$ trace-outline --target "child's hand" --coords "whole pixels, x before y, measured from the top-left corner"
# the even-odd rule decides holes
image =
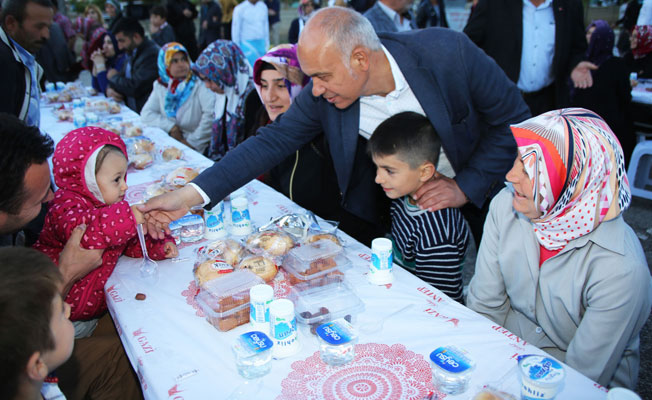
[[[166,242],[164,245],[165,258],[176,258],[179,254],[176,244],[173,242]]]
[[[131,209],[137,224],[143,224],[145,220],[144,219],[143,213],[137,208],[136,209],[136,205],[133,205],[130,207]]]

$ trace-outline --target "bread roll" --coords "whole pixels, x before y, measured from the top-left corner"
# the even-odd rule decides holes
[[[325,239],[333,241],[337,245],[341,246],[341,244],[339,240],[335,235],[326,233],[321,233],[323,234],[314,234],[308,237],[307,239],[307,243],[311,243],[315,242],[319,240]]]
[[[274,257],[282,256],[288,253],[288,252],[294,245],[293,240],[287,235],[283,233],[272,231],[263,231],[250,235],[247,240],[247,248],[254,253],[259,253],[259,249]]]
[[[263,256],[252,256],[241,261],[237,268],[244,269],[248,269],[260,277],[266,282],[270,282],[275,276],[277,272],[277,267],[274,262],[267,258]]]
[[[213,259],[202,262],[195,270],[194,273],[197,284],[200,286],[209,281],[223,276],[228,273],[232,272],[234,270],[233,266],[229,264],[225,261],[220,259]]]

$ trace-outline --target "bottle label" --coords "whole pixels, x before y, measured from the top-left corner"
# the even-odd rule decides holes
[[[431,353],[430,356],[431,361],[446,371],[454,373],[461,373],[472,367],[468,359],[463,355],[452,349],[445,347],[440,347]]]
[[[252,331],[240,335],[240,340],[242,345],[248,350],[252,353],[258,353],[269,349],[273,346],[273,342],[267,335],[262,332],[256,331]]]
[[[316,330],[317,335],[329,344],[336,345],[346,344],[352,340],[352,326],[345,319],[340,319],[320,325]]]

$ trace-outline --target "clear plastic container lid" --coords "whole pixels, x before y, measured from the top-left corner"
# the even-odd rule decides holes
[[[249,307],[250,307],[248,302],[237,307],[219,311],[216,310],[210,305],[211,301],[210,297],[200,292],[196,298],[197,303],[202,309],[206,315],[210,318],[220,319],[224,319],[229,317],[241,311],[246,310],[249,315]]]
[[[222,312],[249,303],[249,290],[254,286],[264,283],[262,279],[249,270],[235,270],[233,273],[226,274],[222,277],[205,282],[201,287],[199,294],[197,296],[197,300],[202,300],[216,312]]]
[[[203,220],[201,216],[193,214],[191,214],[185,216],[178,220],[176,222],[180,224],[180,226],[190,226],[198,224],[203,224]]]
[[[321,322],[326,322],[349,315],[355,315],[365,310],[364,304],[347,283],[342,281],[319,287],[315,287],[304,290],[296,286],[292,288],[289,297],[295,304],[295,311],[297,322],[304,324],[313,324]]]
[[[342,253],[342,247],[329,240],[319,240],[319,241],[298,247],[291,250],[283,261],[283,268],[290,273],[297,279],[301,281],[314,279],[322,276],[336,269],[343,270],[347,269],[351,264],[349,260]]]
[[[252,331],[243,334],[238,337],[232,346],[232,349],[237,358],[248,358],[263,353],[267,352],[273,348],[273,342],[265,333],[258,331]]]

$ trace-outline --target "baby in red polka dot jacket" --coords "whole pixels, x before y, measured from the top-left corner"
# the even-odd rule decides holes
[[[118,258],[123,254],[132,257],[142,257],[136,229],[137,224],[143,222],[143,216],[136,208],[125,201],[127,160],[126,146],[118,135],[98,127],[87,127],[71,131],[57,144],[53,157],[53,174],[58,189],[49,205],[44,227],[34,248],[46,254],[56,263],[74,228],[81,223],[87,226],[80,246],[90,249],[103,249],[102,264],[73,285],[65,300],[71,307],[70,319],[75,322],[96,319],[106,311],[104,285],[116,266]],[[158,260],[176,257],[178,253],[173,237],[167,236],[162,240],[155,240],[148,236],[146,242],[148,252],[151,258]]]

